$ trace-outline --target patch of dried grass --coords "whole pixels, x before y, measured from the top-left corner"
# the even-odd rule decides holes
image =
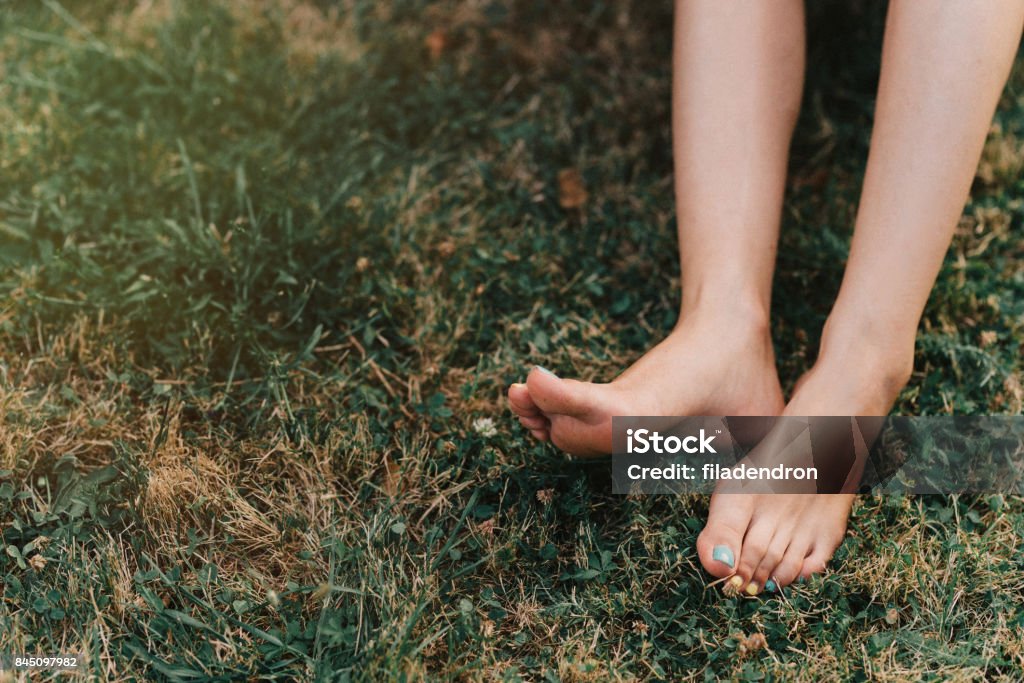
[[[306,0],[234,0],[220,4],[229,12],[243,36],[269,30],[280,32],[289,65],[297,71],[308,72],[320,58],[329,57],[354,62],[362,57],[364,49],[355,32],[351,18],[354,14],[354,3],[346,2],[326,9]],[[176,8],[173,0],[141,0],[130,12],[114,14],[110,21],[114,31],[131,41],[152,49],[156,44],[155,30],[174,18]]]

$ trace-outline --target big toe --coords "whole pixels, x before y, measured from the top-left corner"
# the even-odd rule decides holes
[[[749,500],[750,496],[730,494],[717,494],[712,497],[707,524],[697,539],[697,550],[702,566],[713,576],[723,578],[734,574],[739,562],[743,538],[751,519],[752,512]]]
[[[551,442],[561,450],[578,457],[593,457],[609,454],[612,449],[612,419],[615,414],[625,414],[611,385],[590,383],[560,378],[541,368],[534,368],[527,377],[527,386],[530,396],[550,425],[548,433]]]
[[[541,416],[540,410],[530,395],[527,385],[522,383],[513,383],[508,390],[508,397],[510,406],[515,413],[521,417],[525,417],[532,418]]]
[[[562,379],[545,369],[537,366],[527,376],[527,387],[532,401],[548,416],[554,414],[575,416],[582,416],[593,411],[595,407],[595,384],[568,379]]]

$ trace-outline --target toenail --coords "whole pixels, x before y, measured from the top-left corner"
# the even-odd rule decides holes
[[[745,590],[747,594],[752,596],[757,595],[758,591],[758,583],[753,582],[748,584]]]
[[[776,592],[778,589],[777,585],[773,579],[768,579],[765,584],[765,590],[771,592]]]
[[[558,377],[553,372],[542,366],[537,365],[536,368],[537,369],[545,373],[554,377]]]
[[[741,588],[744,582],[741,576],[735,575],[730,579],[729,584],[737,590]]]
[[[722,563],[731,568],[735,566],[734,554],[728,546],[722,545],[718,545],[713,548],[712,559]]]

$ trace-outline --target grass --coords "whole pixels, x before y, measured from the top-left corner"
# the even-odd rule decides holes
[[[502,400],[504,388],[537,361],[572,376],[607,379],[671,328],[678,300],[669,149],[669,3],[530,3],[235,1],[47,2],[0,6],[0,534],[0,652],[83,652],[87,677],[103,680],[361,680],[434,678],[579,681],[635,678],[1017,680],[1024,663],[1024,500],[1015,496],[862,498],[829,574],[776,599],[726,599],[707,585],[693,550],[708,503],[701,497],[614,498],[606,466],[569,462],[512,425]],[[902,414],[1021,414],[1024,323],[1024,74],[1018,69],[1004,95],[972,195],[921,326],[914,376],[895,409]],[[865,2],[812,7],[811,73],[794,153],[777,282],[775,339],[786,387],[807,367],[841,274],[868,138],[882,17]]]

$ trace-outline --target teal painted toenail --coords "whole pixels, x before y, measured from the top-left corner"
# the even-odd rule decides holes
[[[712,559],[721,562],[731,568],[735,567],[735,561],[733,552],[728,546],[718,545],[713,548]]]
[[[765,583],[765,590],[771,592],[776,592],[778,589],[777,584],[772,579],[768,579]]]
[[[555,373],[542,366],[537,365],[536,368],[541,371],[554,377],[556,377]]]

